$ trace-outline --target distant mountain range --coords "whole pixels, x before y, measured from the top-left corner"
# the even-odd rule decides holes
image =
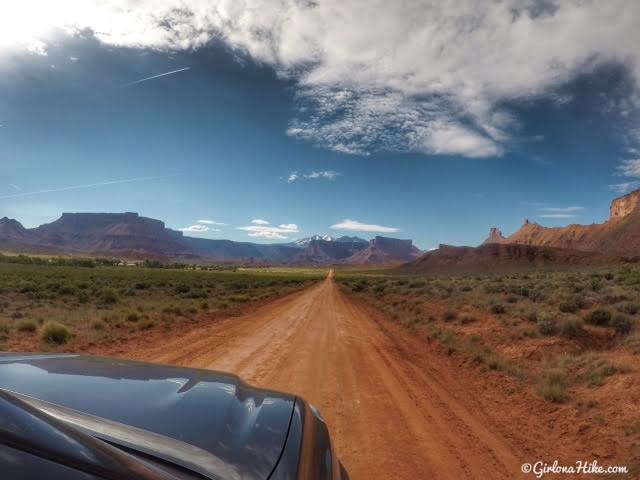
[[[316,235],[289,243],[275,244],[260,244],[227,240],[216,240],[184,236],[182,232],[168,229],[162,221],[139,216],[137,213],[65,213],[56,221],[27,230],[16,219],[0,218],[0,248],[7,250],[38,253],[99,255],[187,262],[211,262],[308,265],[392,263],[410,261],[420,256],[422,252],[413,245],[411,240],[402,240],[384,237],[377,237],[370,241],[357,237],[342,236],[337,238]]]

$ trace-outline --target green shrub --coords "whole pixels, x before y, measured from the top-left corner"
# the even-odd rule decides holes
[[[496,314],[504,314],[506,310],[505,311],[505,307],[501,304],[493,304],[490,309],[491,313]]]
[[[444,321],[449,322],[456,320],[457,316],[458,316],[456,312],[454,311],[448,310],[443,313],[442,317]]]
[[[585,331],[583,327],[583,320],[579,318],[572,318],[561,321],[559,326],[560,334],[565,337],[570,338],[576,338],[584,335]]]
[[[563,369],[557,368],[552,368],[545,372],[542,383],[539,388],[539,392],[545,400],[556,403],[562,403],[566,401],[568,396],[566,390],[567,390],[566,373]]]
[[[585,301],[580,297],[576,296],[562,303],[558,307],[561,312],[566,313],[576,313],[581,309],[585,307]]]
[[[463,315],[460,319],[460,323],[464,325],[467,324],[472,323],[477,321],[477,318],[471,315],[467,314],[465,315]]]
[[[629,334],[633,326],[633,320],[627,316],[623,314],[616,314],[612,319],[610,323],[612,327],[614,327],[617,333],[621,335],[625,335]]]
[[[636,303],[629,302],[621,304],[617,307],[619,311],[626,313],[630,315],[635,315],[639,310],[640,312],[640,305]]]
[[[34,332],[36,331],[38,326],[36,321],[32,319],[25,319],[18,323],[17,327],[16,327],[18,331],[25,332]]]
[[[101,294],[100,299],[100,303],[105,304],[114,304],[118,302],[118,297],[116,293],[113,289],[105,289]]]
[[[49,321],[43,326],[42,335],[43,340],[51,344],[57,344],[59,345],[67,343],[71,337],[71,333],[67,327],[57,322],[53,321]]]
[[[103,320],[97,319],[98,320],[94,320],[91,325],[94,330],[103,330],[105,327],[105,323]]]
[[[547,336],[555,334],[557,331],[557,323],[555,319],[551,317],[543,317],[538,319],[537,323],[538,331],[543,335]]]
[[[605,326],[609,324],[611,320],[611,314],[609,310],[603,309],[596,309],[589,312],[584,318],[585,322],[592,325]]]
[[[0,320],[0,340],[4,340],[8,337],[10,330],[10,328],[9,323],[3,320]]]

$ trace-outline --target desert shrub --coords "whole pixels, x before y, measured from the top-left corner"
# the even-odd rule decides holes
[[[596,309],[591,311],[584,317],[584,321],[589,324],[594,325],[604,326],[608,325],[611,320],[611,314],[608,310],[599,308],[601,309]]]
[[[477,318],[471,315],[467,314],[464,314],[460,319],[460,323],[464,325],[465,324],[467,324],[472,323],[477,321]]]
[[[443,313],[442,318],[444,321],[449,322],[456,320],[457,316],[457,312],[450,310],[448,310]]]
[[[153,327],[154,325],[154,321],[150,319],[147,318],[138,323],[138,328],[141,330],[147,330]]]
[[[625,347],[630,351],[635,354],[640,354],[640,333],[636,332],[627,337],[624,343]]]
[[[105,327],[105,323],[103,320],[97,319],[93,321],[91,325],[94,330],[103,330]]]
[[[18,323],[17,327],[16,327],[18,331],[25,332],[35,332],[37,329],[38,325],[36,321],[32,319],[25,319]]]
[[[518,302],[519,300],[519,298],[518,297],[514,295],[511,295],[507,297],[506,301],[509,303],[513,304]]]
[[[71,337],[71,333],[67,327],[60,323],[53,321],[49,321],[43,326],[42,335],[43,340],[51,344],[58,344],[58,345],[67,343]]]
[[[560,334],[565,337],[570,338],[576,338],[581,336],[585,334],[585,331],[583,327],[583,320],[579,318],[569,318],[571,319],[566,319],[560,322],[559,327]]]
[[[102,292],[99,299],[101,304],[114,304],[118,302],[118,297],[116,293],[113,289],[106,289],[102,291]]]
[[[552,335],[556,333],[558,328],[556,320],[552,317],[548,316],[544,316],[539,318],[537,322],[537,327],[539,332],[543,335],[547,336]]]
[[[191,289],[192,288],[188,285],[184,284],[179,284],[174,287],[174,292],[177,294],[183,294],[188,293]]]
[[[491,313],[496,314],[502,314],[506,312],[505,307],[501,304],[495,304],[490,307],[490,309]]]
[[[618,334],[625,335],[629,334],[633,326],[633,320],[627,316],[623,314],[617,314],[611,319],[610,325],[615,328],[615,329]]]
[[[10,330],[9,324],[5,321],[4,320],[0,320],[0,340],[4,340],[8,337]]]
[[[126,320],[129,322],[137,322],[141,319],[140,315],[134,312],[131,312],[126,315]]]
[[[584,300],[580,297],[574,297],[559,304],[559,310],[564,313],[574,313],[578,312],[582,308],[584,308]]]
[[[639,310],[640,312],[640,305],[636,303],[630,302],[626,302],[628,303],[623,303],[617,307],[618,310],[624,313],[626,313],[630,315],[635,315]]]
[[[613,375],[619,371],[618,367],[611,363],[603,359],[599,359],[588,366],[586,374],[587,383],[591,386],[598,386],[603,384],[605,378]]]
[[[545,400],[555,403],[562,403],[566,401],[568,396],[567,393],[567,387],[566,372],[560,368],[551,368],[545,372],[540,386],[539,387],[539,392]]]

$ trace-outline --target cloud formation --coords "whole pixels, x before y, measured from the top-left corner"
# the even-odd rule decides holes
[[[543,218],[555,218],[560,219],[573,218],[577,217],[577,215],[564,213],[557,213],[555,214],[542,214],[538,215],[538,217]]]
[[[196,233],[203,233],[211,230],[209,226],[199,224],[195,224],[190,226],[177,229],[183,232]],[[220,231],[217,229],[213,229],[213,231]]]
[[[584,210],[584,207],[580,206],[570,206],[566,207],[543,207],[538,209],[541,211],[550,212],[563,213],[578,212]]]
[[[339,230],[356,231],[362,232],[383,233],[394,233],[399,231],[399,229],[394,227],[390,227],[373,224],[369,224],[363,223],[356,220],[346,219],[341,222],[330,226],[331,229]]]
[[[225,223],[219,222],[213,220],[205,219],[200,219],[202,220],[197,220],[197,223],[207,225],[222,226],[226,226],[229,224]]]
[[[628,182],[624,182],[615,184],[609,184],[609,188],[613,191],[620,194],[624,194],[629,192],[639,187],[640,183],[639,181],[632,181]]]
[[[290,234],[300,233],[299,227],[295,224],[281,224],[277,226],[271,226],[269,221],[258,219],[251,220],[252,225],[237,228],[240,230],[248,232],[248,236],[276,240],[281,240],[288,239]]]
[[[300,179],[310,180],[323,179],[330,180],[334,180],[339,174],[338,172],[331,170],[316,171],[314,170],[309,173],[305,173],[301,174],[295,171],[290,173],[287,178],[287,183],[292,183]]]
[[[567,207],[539,207],[538,211],[544,213],[537,214],[539,218],[561,219],[574,218],[579,216],[579,212],[581,212],[586,209],[581,206],[569,206]]]
[[[295,80],[298,109],[287,134],[342,153],[365,155],[378,150],[419,152],[433,154],[484,157],[504,154],[518,127],[518,121],[504,105],[512,100],[544,95],[578,75],[612,63],[624,64],[640,85],[640,28],[640,3],[635,0],[600,1],[596,0],[506,0],[494,3],[475,0],[363,0],[318,2],[294,0],[107,0],[97,3],[80,0],[61,0],[54,2],[23,0],[4,13],[0,21],[0,48],[16,45],[37,53],[46,53],[46,30],[54,26],[72,33],[90,29],[100,41],[108,45],[165,50],[196,49],[217,38],[240,53],[274,67],[281,76]],[[636,93],[631,106],[637,112],[639,100]]]

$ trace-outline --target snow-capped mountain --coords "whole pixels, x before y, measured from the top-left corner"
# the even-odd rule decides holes
[[[291,243],[300,246],[305,246],[309,244],[310,242],[315,241],[321,240],[330,242],[335,241],[335,239],[329,235],[317,235],[317,234],[310,237],[303,238],[295,241]]]

